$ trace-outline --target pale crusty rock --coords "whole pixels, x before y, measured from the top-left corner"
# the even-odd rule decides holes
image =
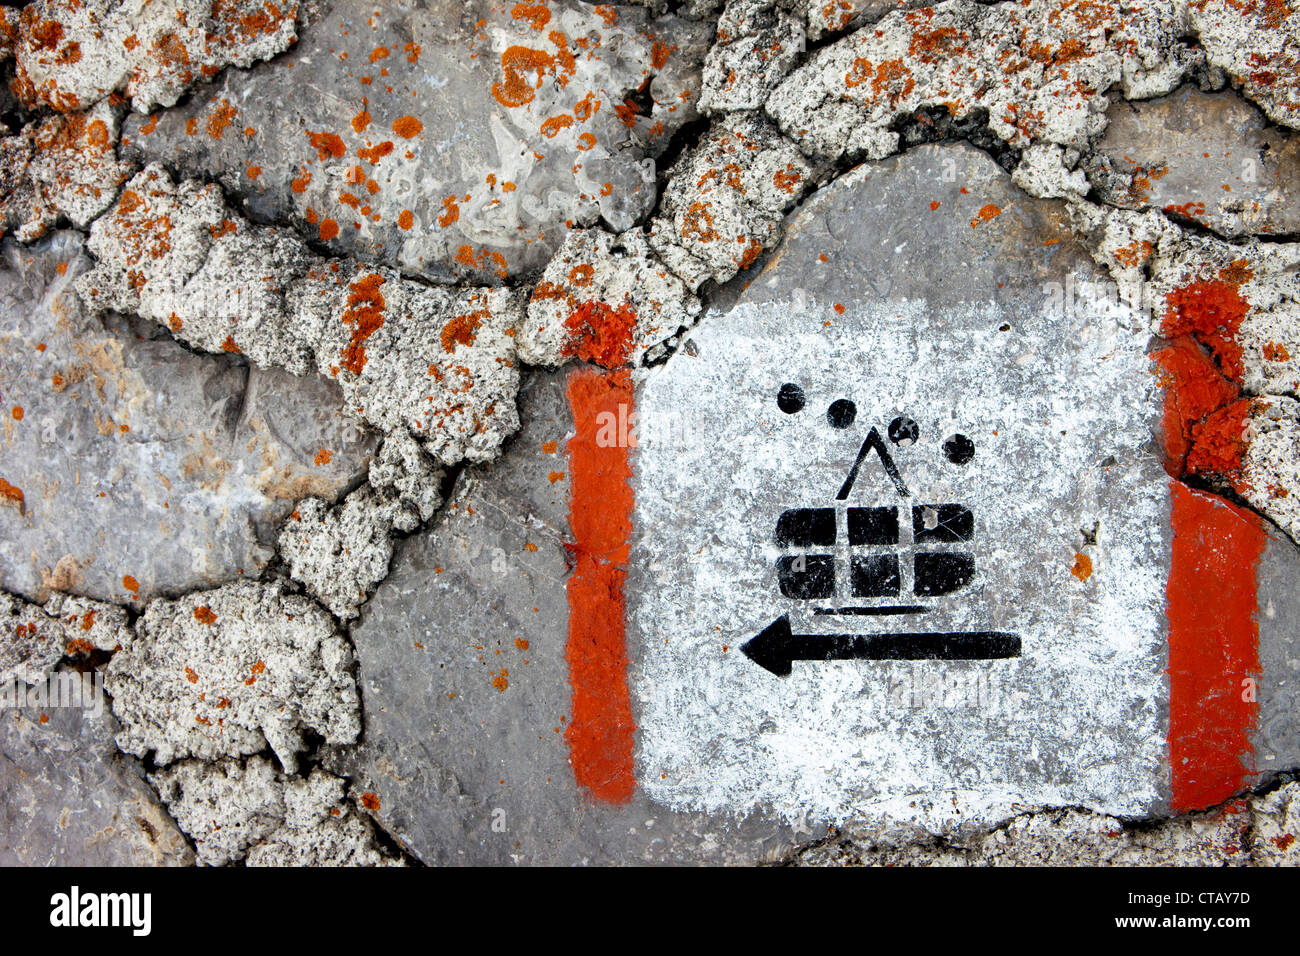
[[[1108,127],[1087,164],[1088,178],[1105,202],[1131,209],[1160,209],[1231,238],[1252,234],[1286,234],[1300,231],[1300,208],[1296,191],[1300,175],[1300,139],[1266,123],[1260,112],[1233,92],[1207,93],[1187,85],[1167,97],[1148,101],[1113,104],[1107,112]]]
[[[241,353],[263,366],[275,365],[302,375],[311,368],[309,346],[297,336],[283,297],[287,284],[321,263],[294,236],[271,228],[253,226],[228,211],[218,186],[188,179],[176,185],[163,167],[152,164],[131,179],[111,212],[94,222],[87,247],[99,262],[77,287],[91,309],[130,312],[168,327],[182,341],[204,351]]]
[[[1057,0],[1035,0],[986,6],[966,0],[952,0],[923,9],[893,14],[816,53],[773,91],[765,106],[770,116],[807,154],[825,158],[883,158],[898,149],[898,135],[891,124],[927,104],[944,104],[958,117],[984,110],[993,133],[1017,149],[1041,142],[1082,149],[1104,128],[1105,92],[1117,84],[1127,97],[1146,97],[1170,92],[1199,60],[1199,54],[1178,39],[1185,18],[1181,5],[1165,0],[1130,8],[1091,5],[1087,9]]]
[[[138,606],[156,596],[216,586],[242,574],[257,575],[272,557],[276,526],[308,494],[332,501],[364,478],[376,440],[345,409],[338,387],[318,376],[297,378],[281,370],[250,368],[234,356],[199,356],[180,348],[152,323],[89,313],[71,286],[92,264],[77,233],[56,232],[24,248],[9,238],[0,247],[0,376],[0,490],[0,587],[41,602],[52,590]]]
[[[115,92],[123,92],[138,110],[146,112],[157,106],[172,106],[190,86],[230,65],[245,67],[283,51],[295,41],[298,4],[289,1],[278,5],[257,0],[185,0],[164,4],[135,0],[34,0],[19,15],[14,48],[16,59],[15,91],[26,107],[48,106],[61,111],[83,109]]]
[[[787,74],[805,47],[805,0],[730,0],[718,21],[716,41],[709,51],[705,61],[700,109],[706,113],[761,109],[770,92]]]
[[[114,712],[124,727],[117,741],[123,751],[140,757],[151,751],[160,765],[191,756],[207,760],[255,753],[269,745],[287,771],[294,772],[308,729],[332,743],[355,743],[360,728],[359,699],[352,671],[352,648],[325,612],[308,599],[287,593],[283,583],[239,582],[216,590],[151,602],[136,626],[136,635],[125,649],[116,654],[106,669],[106,686],[113,699]]]
[[[543,267],[571,227],[631,228],[654,208],[656,161],[684,125],[697,118],[702,62],[711,37],[709,26],[672,15],[653,19],[638,7],[559,0],[538,4],[451,0],[383,6],[361,0],[324,0],[301,26],[299,42],[289,54],[246,73],[230,70],[212,91],[147,119],[133,117],[124,130],[126,153],[142,162],[160,160],[187,176],[217,180],[259,220],[286,223],[331,249],[441,281],[494,285],[530,276]]]
[[[339,383],[348,406],[362,420],[388,433],[402,428],[421,438],[430,453],[447,463],[488,460],[518,424],[513,400],[518,381],[513,334],[522,312],[515,293],[507,289],[434,287],[406,279],[392,269],[317,258],[292,234],[251,225],[226,207],[218,186],[187,180],[175,186],[162,166],[151,165],[131,180],[113,211],[94,222],[88,247],[99,262],[77,285],[91,308],[130,311],[170,328],[179,339],[204,351],[241,353],[259,365],[304,374],[313,369]]]
[[[350,620],[388,572],[394,532],[411,532],[430,519],[442,503],[441,486],[445,473],[406,432],[395,432],[388,437],[370,466],[369,485],[359,488],[334,508],[314,497],[301,502],[279,535],[279,549],[293,579],[300,582],[337,617]]]
[[[420,524],[430,519],[442,503],[442,485],[445,473],[413,438],[405,432],[393,432],[386,437],[378,453],[371,463],[369,473],[369,484],[397,503],[393,521],[395,527],[402,532],[411,532]]]
[[[1234,802],[1232,806],[1134,827],[1130,821],[1077,809],[1052,810],[1017,816],[1001,827],[964,839],[893,844],[876,840],[871,833],[849,829],[834,838],[796,851],[788,861],[799,866],[1132,866],[1177,865],[1182,866],[1293,865],[1300,863],[1300,784],[1290,782],[1270,792]]]
[[[1300,402],[1285,396],[1268,396],[1253,399],[1248,404],[1248,414],[1242,421],[1241,439],[1244,445],[1239,475],[1228,475],[1229,480],[1246,501],[1273,521],[1294,540],[1300,541]]]
[[[315,498],[304,499],[284,526],[279,539],[279,550],[288,566],[290,576],[301,583],[338,618],[352,619],[378,583],[387,576],[392,553],[393,505],[385,501],[369,486],[356,490],[334,508]]]
[[[1272,121],[1293,128],[1300,128],[1300,38],[1293,9],[1286,4],[1243,4],[1225,0],[1191,0],[1188,4],[1190,23],[1206,53],[1208,62],[1222,71],[1242,93],[1261,107]]]
[[[127,613],[118,606],[62,594],[52,595],[44,606],[30,603],[15,595],[0,591],[0,684],[19,679],[28,684],[36,684],[45,679],[63,656],[98,650],[113,651],[128,641]]]
[[[815,168],[759,113],[736,113],[714,123],[701,142],[686,153],[675,167],[663,195],[660,213],[651,224],[649,243],[665,264],[694,291],[708,279],[722,283],[750,265],[779,238],[783,214],[807,189]]]
[[[0,147],[8,167],[0,194],[0,232],[12,232],[19,241],[28,242],[45,234],[62,216],[82,230],[111,204],[134,167],[118,159],[115,151],[120,126],[114,110],[104,101],[85,112],[56,115],[30,124]]]
[[[203,865],[224,865],[244,861],[247,866],[361,866],[400,865],[400,861],[376,843],[373,831],[344,796],[345,781],[317,768],[306,779],[281,774],[264,757],[254,756],[243,762],[227,759],[211,764],[186,760],[149,777],[174,818],[195,843],[198,862]]]
[[[628,361],[638,363],[646,354],[652,359],[663,349],[659,346],[694,324],[702,308],[697,297],[657,259],[641,231],[630,231],[617,236],[600,230],[576,230],[570,233],[534,288],[516,340],[520,360],[535,365],[558,366],[575,356],[613,368]],[[631,347],[623,355],[622,342],[627,341]]]
[[[291,288],[287,300],[294,317],[294,333],[313,344],[316,365],[324,375],[336,378],[356,415],[387,433],[403,430],[419,438],[429,453],[445,464],[490,460],[519,423],[514,400],[519,382],[513,333],[523,314],[517,293],[507,289],[437,287],[406,279],[391,269],[351,264],[352,271],[319,269]]]
[[[809,0],[807,15],[809,40],[819,40],[828,35],[876,21],[890,12],[928,6],[927,0]]]
[[[76,682],[83,706],[36,706],[0,710],[0,866],[192,866],[194,853],[143,778],[138,762],[117,752],[112,739],[118,727],[101,696],[99,710],[95,706],[95,675],[60,670],[55,676],[59,682]]]

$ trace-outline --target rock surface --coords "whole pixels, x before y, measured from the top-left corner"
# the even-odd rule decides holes
[[[377,844],[371,829],[344,795],[345,781],[318,769],[305,778],[283,775],[264,758],[255,756],[242,763],[228,759],[212,765],[186,760],[151,777],[169,811],[194,841],[200,865],[221,865],[242,862],[249,866],[370,866],[398,864],[399,860]]]
[[[56,680],[75,681],[87,702],[97,701],[90,681],[96,680],[99,694],[96,708],[45,706],[0,709],[0,866],[192,866],[193,851],[150,789],[137,762],[119,753],[112,742],[117,726],[102,695],[102,680],[70,671],[58,673]]]
[[[668,811],[639,795],[622,807],[593,803],[574,782],[564,732],[571,715],[571,692],[565,654],[569,618],[566,597],[569,490],[563,443],[571,427],[563,373],[530,376],[523,391],[524,424],[497,463],[464,471],[450,500],[429,531],[398,544],[392,570],[354,628],[366,714],[362,744],[337,755],[334,769],[376,796],[375,817],[408,851],[429,865],[739,862],[773,859],[793,831],[758,816],[744,821]]]
[[[375,440],[345,414],[337,387],[315,377],[299,379],[280,371],[262,371],[224,358],[216,361],[193,355],[165,338],[142,338],[132,324],[110,314],[97,317],[88,312],[70,286],[92,266],[79,235],[63,231],[25,249],[6,239],[0,273],[3,362],[0,366],[0,397],[4,412],[0,430],[0,585],[38,601],[52,590],[71,591],[99,599],[140,604],[159,594],[183,592],[258,573],[272,556],[273,529],[306,493],[332,500],[365,473]]]
[[[124,752],[142,757],[149,753],[159,766],[193,755],[205,760],[254,754],[269,746],[287,772],[294,773],[309,731],[330,743],[355,743],[360,729],[359,701],[353,675],[353,651],[324,610],[303,597],[286,593],[284,585],[240,582],[215,591],[193,593],[175,601],[159,600],[149,603],[128,646],[116,654],[106,669],[106,686],[113,699],[114,714],[124,724],[117,743]]]
[[[1088,177],[1106,202],[1133,209],[1156,208],[1207,227],[1226,237],[1300,232],[1300,209],[1295,192],[1300,176],[1300,139],[1268,124],[1256,109],[1233,93],[1208,94],[1187,86],[1166,97],[1143,102],[1114,104],[1107,113],[1107,131],[1097,144],[1096,162]]]
[[[627,230],[654,207],[655,163],[676,130],[694,119],[707,33],[704,25],[669,16],[653,20],[637,7],[563,2],[540,4],[445,1],[377,7],[354,0],[325,3],[290,55],[246,73],[227,73],[221,85],[184,107],[126,125],[130,156],[175,164],[188,175],[217,179],[244,202],[252,218],[292,223],[303,235],[343,252],[437,279],[496,284],[544,266],[573,224]]]

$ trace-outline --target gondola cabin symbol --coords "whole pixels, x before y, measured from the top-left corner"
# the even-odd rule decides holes
[[[852,466],[831,504],[785,509],[776,521],[775,540],[781,552],[775,563],[780,595],[816,618],[863,623],[907,621],[914,626],[946,599],[958,599],[976,573],[976,521],[972,510],[957,502],[916,503],[889,447],[915,446],[921,431],[913,419],[898,416],[887,427],[888,444],[876,426],[869,429]],[[789,614],[784,614],[741,648],[748,658],[780,677],[790,674],[795,660],[960,660],[1001,659],[1021,656],[1019,635],[988,631],[929,631],[919,627],[863,633],[793,633]],[[863,505],[849,504],[850,495],[864,467],[882,467],[898,497],[893,501]],[[953,467],[963,468],[975,457],[975,445],[966,435],[953,434],[942,443],[944,456]],[[830,405],[826,417],[834,429],[847,430],[858,414],[853,402],[841,398]],[[777,406],[786,414],[798,414],[807,403],[800,387],[788,382],[778,391]]]

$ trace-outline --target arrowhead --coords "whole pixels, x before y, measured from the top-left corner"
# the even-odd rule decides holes
[[[792,636],[788,615],[782,615],[753,638],[741,647],[741,651],[753,662],[777,676],[789,676],[792,672],[791,642]]]

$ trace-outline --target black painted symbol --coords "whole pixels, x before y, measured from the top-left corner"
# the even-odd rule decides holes
[[[979,660],[1015,658],[1021,655],[1021,640],[1016,634],[987,631],[982,632],[841,634],[793,634],[788,615],[782,615],[742,647],[742,652],[752,661],[777,676],[790,676],[794,661],[875,660]]]
[[[888,433],[890,440],[894,443],[905,447],[915,444],[919,438],[919,428],[916,422],[906,416],[895,418],[888,427]]]
[[[954,464],[963,465],[967,463],[974,457],[975,447],[972,441],[962,434],[955,434],[947,439],[944,443],[943,448],[945,456]]]
[[[851,426],[856,418],[857,411],[854,403],[846,399],[838,399],[829,406],[827,413],[827,419],[832,428],[843,429]]]
[[[775,538],[784,553],[776,559],[777,585],[783,597],[800,602],[824,602],[810,609],[814,616],[832,616],[869,623],[872,619],[924,615],[939,607],[933,601],[962,593],[976,577],[975,555],[961,546],[973,542],[976,529],[973,511],[961,503],[848,505],[848,500],[868,460],[874,456],[901,500],[912,496],[892,452],[875,426],[869,430],[832,506],[791,508],[778,516]],[[860,634],[794,634],[786,614],[741,648],[748,657],[777,675],[790,674],[793,660],[992,659],[1020,656],[1019,636],[997,632],[899,632]],[[900,415],[889,424],[887,436],[900,453],[917,444],[921,431],[913,419]],[[955,465],[965,465],[974,457],[974,443],[957,433],[942,442],[942,454]],[[839,399],[828,408],[827,418],[836,429],[851,427],[857,409],[849,399]],[[805,406],[805,397],[797,385],[784,385],[777,400],[783,411],[797,393],[797,410]],[[864,603],[825,604],[843,594]]]
[[[786,414],[793,414],[799,412],[805,407],[806,401],[804,393],[801,387],[793,383],[787,383],[782,385],[778,392],[777,400],[778,408]]]

